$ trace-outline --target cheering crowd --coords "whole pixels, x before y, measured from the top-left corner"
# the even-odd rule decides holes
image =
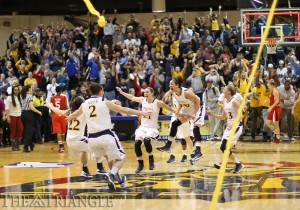
[[[85,100],[91,97],[89,90],[91,83],[99,83],[103,88],[105,98],[109,100],[117,99],[123,107],[139,109],[139,103],[129,100],[117,91],[116,86],[124,93],[139,97],[143,95],[149,86],[153,88],[155,98],[162,100],[164,95],[169,89],[169,84],[172,79],[179,77],[184,81],[183,86],[192,89],[194,94],[201,99],[201,106],[205,106],[211,113],[221,113],[222,103],[222,92],[225,86],[230,85],[243,97],[245,93],[248,77],[253,69],[257,49],[253,47],[241,47],[240,42],[240,33],[239,28],[231,27],[226,15],[220,17],[211,11],[206,17],[195,17],[194,23],[187,23],[183,17],[159,17],[155,14],[148,26],[140,24],[132,13],[126,23],[118,23],[117,19],[106,15],[107,24],[101,29],[96,22],[90,21],[87,29],[83,27],[69,28],[63,25],[55,29],[50,26],[39,25],[33,29],[13,31],[7,41],[7,50],[1,58],[1,66],[0,89],[2,96],[0,103],[2,117],[0,135],[0,145],[5,146],[12,146],[12,151],[19,151],[20,142],[24,143],[24,152],[34,151],[34,143],[41,143],[49,141],[57,141],[60,145],[60,152],[64,152],[62,147],[65,130],[57,129],[52,129],[55,122],[48,108],[44,107],[44,103],[55,102],[53,96],[66,96],[65,109],[68,109],[76,96],[81,96]],[[300,79],[299,75],[300,61],[300,47],[290,47],[284,49],[286,55],[283,59],[275,56],[268,57],[266,62],[261,58],[248,96],[248,111],[244,116],[244,132],[249,131],[253,140],[257,140],[257,136],[262,132],[264,141],[270,141],[272,130],[267,125],[267,117],[270,104],[269,97],[271,88],[267,84],[270,80],[279,93],[282,113],[278,121],[279,131],[276,135],[283,134],[289,141],[295,141],[296,127],[300,133],[300,124],[294,120],[292,111],[294,103],[299,97]],[[210,126],[210,139],[221,139],[223,122],[208,115]],[[166,98],[165,103],[172,105],[172,100]],[[160,114],[167,114],[162,108]]]

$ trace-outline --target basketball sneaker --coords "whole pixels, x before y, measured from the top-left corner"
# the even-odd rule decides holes
[[[121,187],[121,188],[125,188],[126,186],[126,181],[127,179],[125,175],[121,175],[122,179],[123,180],[119,183]]]
[[[280,143],[280,139],[279,139],[275,137],[272,141],[272,143],[279,144]]]
[[[62,143],[60,146],[59,144],[59,148],[58,152],[60,153],[64,153],[64,145]]]
[[[114,181],[114,177],[113,175],[109,173],[105,173],[104,175],[104,179],[107,181],[109,189],[112,191],[116,191],[116,187]]]
[[[155,168],[154,159],[153,155],[150,155],[149,158],[149,170],[154,170]]]
[[[183,155],[181,161],[182,162],[187,162],[187,155]]]
[[[221,165],[221,163],[215,163],[214,166],[216,169],[220,169]]]
[[[138,160],[139,165],[135,172],[136,173],[140,173],[144,168],[144,164],[143,160]]]
[[[239,164],[236,164],[235,169],[231,172],[235,173],[239,173],[244,167],[245,166],[241,163],[237,163]]]
[[[191,165],[195,165],[193,164],[198,160],[203,157],[202,153],[198,152],[197,153],[196,152],[190,160]]]
[[[163,151],[168,152],[170,151],[171,143],[169,140],[165,145],[161,147],[157,147],[156,149],[162,152],[165,152]]]
[[[105,169],[103,168],[101,169],[97,169],[96,174],[102,174],[106,173]]]
[[[175,155],[171,154],[169,160],[168,159],[167,163],[175,163],[176,162],[175,157]]]
[[[81,177],[83,177],[89,179],[93,178],[93,176],[88,172],[82,171],[81,173]]]

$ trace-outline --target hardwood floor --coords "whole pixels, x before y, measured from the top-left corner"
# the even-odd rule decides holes
[[[80,176],[82,166],[77,158],[71,158],[67,151],[63,154],[58,153],[58,146],[53,143],[46,143],[42,145],[37,145],[34,151],[30,153],[14,152],[9,148],[0,148],[0,178],[0,209],[32,209],[32,207],[42,207],[48,209],[73,209],[79,207],[83,209],[97,209],[101,208],[110,209],[208,209],[211,201],[218,172],[212,165],[221,160],[222,155],[219,149],[221,142],[213,141],[203,141],[202,148],[203,158],[197,161],[195,165],[190,165],[189,162],[181,163],[182,151],[179,142],[176,151],[176,163],[171,164],[165,163],[171,154],[164,152],[159,152],[155,148],[161,146],[164,142],[154,142],[154,153],[156,167],[154,171],[149,171],[148,160],[144,151],[145,169],[139,174],[134,173],[137,167],[137,163],[134,152],[134,142],[121,142],[127,154],[127,159],[120,173],[127,175],[127,187],[123,189],[117,184],[117,191],[113,193],[109,192],[106,182],[98,179],[86,180]],[[293,142],[283,142],[279,144],[247,142],[238,142],[234,151],[246,167],[238,174],[233,174],[231,170],[235,164],[229,163],[227,167],[217,209],[299,209],[300,195],[300,140]],[[88,165],[91,173],[96,174],[96,161],[90,156]],[[106,170],[108,167],[105,160],[103,160]]]

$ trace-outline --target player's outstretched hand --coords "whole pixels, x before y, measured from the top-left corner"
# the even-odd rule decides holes
[[[116,87],[116,90],[121,93],[122,91],[123,90],[119,87]]]

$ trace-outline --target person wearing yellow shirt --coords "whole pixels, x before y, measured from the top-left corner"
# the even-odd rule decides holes
[[[260,99],[259,106],[260,106],[262,110],[263,122],[263,130],[262,128],[263,134],[263,141],[268,142],[266,141],[271,141],[272,131],[267,127],[266,123],[268,112],[268,110],[270,106],[270,100],[269,102],[270,94],[271,94],[269,89],[265,87],[267,86],[263,84],[263,80],[261,78],[260,81],[259,81],[264,88],[263,88]]]
[[[172,42],[170,46],[170,51],[173,56],[177,56],[177,51],[179,47],[180,41],[178,40],[176,40],[176,36],[174,35],[172,35]]]
[[[32,63],[29,59],[27,60],[23,60],[20,59],[15,65],[18,70],[19,71],[24,70],[22,71],[28,72],[30,68],[31,68],[33,64]],[[27,61],[28,64],[26,66],[26,61]]]
[[[207,16],[210,18],[211,24],[211,32],[212,36],[214,39],[215,41],[216,35],[216,34],[219,30],[218,17],[217,13],[212,14],[214,13],[212,13],[212,8],[210,8],[210,14]]]
[[[25,79],[24,84],[25,87],[27,85],[32,86],[33,83],[37,83],[36,79],[32,77],[34,76],[33,75],[32,72],[28,72],[28,77],[29,78]]]
[[[256,130],[258,128],[260,128],[260,124],[262,116],[262,110],[260,106],[260,100],[261,96],[265,89],[265,86],[260,82],[256,82],[256,86],[252,89],[252,95],[250,101],[250,106],[252,111],[251,114],[251,119],[252,123],[251,134],[252,139],[255,140]],[[258,118],[260,119],[258,124]]]
[[[159,32],[159,35],[158,36],[154,38],[153,43],[153,44],[155,47],[156,52],[161,52],[161,43],[164,42],[164,37],[162,33],[163,32]]]
[[[237,82],[237,88],[239,89],[239,93],[243,96],[244,95],[246,91],[246,87],[248,82],[248,79],[245,72],[243,72]]]
[[[172,66],[171,73],[172,79],[176,77],[180,77],[180,78],[184,79],[184,76],[186,71],[188,60],[186,59],[184,59],[184,66],[182,70],[181,71],[179,66],[174,67],[176,68],[174,69]]]

